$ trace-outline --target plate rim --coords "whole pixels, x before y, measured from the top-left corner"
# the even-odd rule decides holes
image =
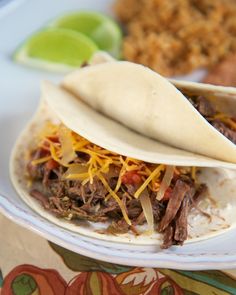
[[[49,224],[50,224],[51,229],[56,228],[62,232],[68,232],[64,229],[51,223],[36,213],[26,212],[16,205],[11,202],[7,197],[0,193],[0,212],[6,217],[22,227],[35,233],[49,241],[57,244],[76,253],[99,260],[121,265],[134,266],[157,268],[165,268],[183,270],[209,270],[217,269],[221,270],[226,269],[236,269],[236,253],[229,253],[219,254],[213,253],[209,254],[205,253],[195,254],[170,253],[161,251],[157,253],[152,254],[158,256],[154,259],[139,259],[131,257],[123,257],[116,255],[113,256],[109,255],[109,260],[107,259],[108,255],[99,250],[100,246],[95,244],[94,243],[96,251],[89,249],[77,244],[64,241],[55,231],[53,236],[48,228]],[[80,237],[81,235],[72,233],[72,237]],[[44,224],[44,226],[39,225],[38,220]],[[92,244],[86,240],[85,244]],[[103,247],[109,249],[111,247]],[[114,252],[114,248],[110,250]],[[133,253],[138,251],[132,251]]]

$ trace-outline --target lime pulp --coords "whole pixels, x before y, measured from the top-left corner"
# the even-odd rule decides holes
[[[15,60],[23,64],[42,67],[50,69],[67,67],[70,68],[78,67],[82,64],[90,59],[91,57],[98,49],[97,45],[94,42],[84,35],[78,32],[70,30],[57,28],[50,28],[39,32],[30,37],[16,52],[14,56]]]
[[[68,29],[76,31],[84,34],[95,42],[100,49],[108,52],[117,58],[120,57],[120,50],[122,38],[121,30],[118,24],[109,17],[104,15],[97,12],[88,12],[84,11],[80,12],[71,13],[67,15],[60,17],[51,23],[50,26],[60,28]]]

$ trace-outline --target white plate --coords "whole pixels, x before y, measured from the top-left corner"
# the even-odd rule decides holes
[[[189,244],[182,247],[173,247],[167,250],[161,250],[155,246],[146,246],[142,245],[132,246],[127,244],[107,242],[86,237],[61,228],[44,219],[30,209],[17,195],[11,185],[8,174],[8,167],[10,152],[15,140],[36,108],[39,97],[39,87],[41,79],[59,80],[60,76],[54,74],[22,67],[12,62],[10,57],[15,48],[32,32],[37,30],[54,17],[67,11],[83,9],[92,9],[109,13],[110,7],[113,1],[100,0],[95,2],[94,0],[50,0],[32,0],[28,1],[17,0],[0,9],[0,127],[1,146],[0,151],[0,211],[14,221],[29,229],[34,231],[49,240],[71,250],[90,257],[115,263],[138,266],[151,267],[158,267],[190,270],[203,269],[223,269],[236,268],[236,248],[235,243],[236,229],[206,241]],[[199,79],[204,72],[200,71],[187,78]]]

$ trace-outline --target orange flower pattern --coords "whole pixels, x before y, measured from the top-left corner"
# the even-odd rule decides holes
[[[80,274],[71,281],[68,286],[65,295],[73,295],[77,294],[86,295],[93,295],[97,294],[108,295],[125,295],[121,288],[114,278],[110,274],[99,272],[85,272]]]
[[[88,258],[65,249],[57,245],[50,243],[51,248],[56,253],[66,267],[75,273],[67,282],[60,273],[54,269],[43,269],[33,265],[18,265],[3,277],[0,268],[0,295],[190,295],[213,294],[221,295],[232,294],[236,294],[236,280],[220,271],[190,271],[162,269],[122,266]]]
[[[236,294],[236,281],[219,271],[214,271],[214,279],[210,274],[212,272],[184,272],[180,271],[162,270],[142,268],[133,268],[129,271],[118,274],[112,274],[98,271],[84,272],[78,273],[68,284],[56,270],[48,269],[42,269],[32,265],[19,265],[7,274],[3,281],[2,288],[0,291],[0,295],[92,295],[162,295],[166,294],[177,295],[219,294],[217,295]],[[196,285],[194,281],[188,286],[184,283],[186,278],[191,276],[191,274],[197,274]],[[204,276],[205,279],[199,280],[200,276]],[[217,277],[218,281],[213,283],[213,282]],[[216,287],[218,284],[220,287]]]

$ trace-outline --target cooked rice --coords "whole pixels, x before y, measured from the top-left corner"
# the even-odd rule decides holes
[[[137,0],[116,0],[115,9],[118,18],[124,26],[127,34],[123,43],[123,57],[128,60],[143,64],[166,76],[185,74],[202,67],[209,67],[215,64],[229,54],[236,51],[236,0],[230,0]]]

